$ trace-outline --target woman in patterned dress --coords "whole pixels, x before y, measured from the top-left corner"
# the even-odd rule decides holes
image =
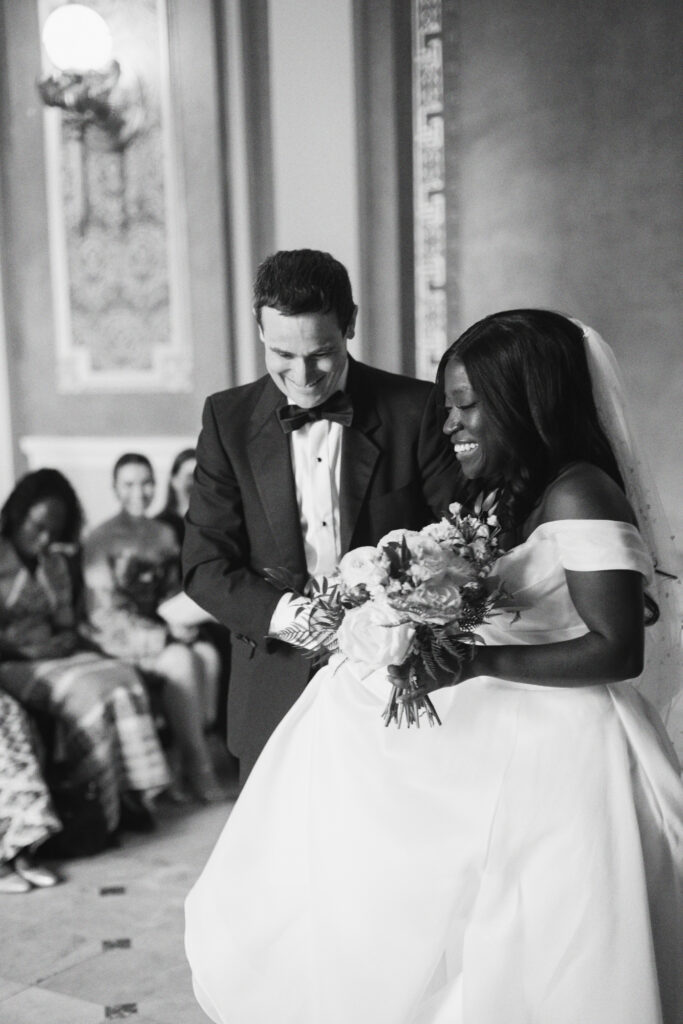
[[[46,887],[56,884],[59,880],[57,875],[35,859],[35,852],[48,837],[59,830],[61,826],[52,806],[49,793],[34,753],[27,716],[18,703],[7,694],[0,693],[0,894],[18,894],[30,891],[32,887]]]
[[[57,542],[77,542],[83,520],[79,502],[69,482],[55,469],[43,469],[23,476],[0,512],[0,686],[29,710],[47,715],[55,724],[55,747],[69,782],[94,790],[108,831],[113,832],[120,823],[122,810],[150,822],[149,797],[168,785],[168,771],[151,718],[145,690],[133,667],[82,648],[77,631],[72,577],[66,557],[52,546]]]

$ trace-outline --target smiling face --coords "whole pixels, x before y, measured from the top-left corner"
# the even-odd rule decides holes
[[[46,552],[50,545],[62,538],[67,524],[67,511],[63,501],[55,497],[50,497],[31,506],[11,539],[20,558],[27,563],[34,563],[38,557]]]
[[[114,482],[114,491],[123,510],[133,517],[143,517],[153,500],[155,491],[155,482],[153,474],[147,466],[141,464],[129,463],[118,468]]]
[[[474,391],[463,363],[452,358],[446,366],[444,374],[445,403],[448,414],[443,430],[450,439],[464,475],[469,479],[490,478],[499,473],[503,467],[505,455],[492,427],[489,417],[478,394]]]
[[[262,307],[260,335],[265,347],[266,368],[279,390],[287,396],[289,402],[304,408],[312,408],[321,404],[339,388],[347,361],[347,340],[354,336],[356,310],[344,335],[335,314],[316,312],[293,315],[285,315],[271,307]]]

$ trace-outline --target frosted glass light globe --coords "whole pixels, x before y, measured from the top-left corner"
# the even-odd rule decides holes
[[[54,10],[45,21],[42,33],[42,39],[45,50],[52,64],[60,70],[81,73],[104,68],[110,62],[112,55],[112,40],[110,31],[105,21],[96,11],[82,4],[69,3]]]

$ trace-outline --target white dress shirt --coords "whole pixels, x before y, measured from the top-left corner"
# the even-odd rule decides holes
[[[307,570],[310,577],[330,576],[341,558],[340,521],[340,474],[343,425],[322,418],[306,424],[288,435]],[[290,594],[284,594],[275,609],[271,620],[269,634],[275,637],[292,623],[295,610],[305,601]],[[340,382],[340,390],[344,390],[348,373],[348,363]]]
[[[318,577],[331,574],[338,563],[340,556],[340,518],[339,495],[342,436],[343,428],[341,424],[322,419],[307,424],[290,434],[290,448],[308,575]]]

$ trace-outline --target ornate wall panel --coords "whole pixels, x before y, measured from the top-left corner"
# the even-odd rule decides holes
[[[416,331],[416,370],[418,377],[433,378],[435,367],[447,344],[448,329],[446,281],[446,213],[445,190],[443,52],[443,19],[442,0],[413,0],[414,181],[414,216]]]
[[[89,5],[103,16],[112,33],[114,56],[121,64],[121,86],[128,94],[125,132],[132,132],[131,141],[118,146],[99,126],[79,131],[60,109],[45,109],[45,125],[51,268],[56,326],[57,389],[63,393],[104,392],[175,392],[192,390],[193,355],[190,337],[186,225],[181,163],[175,141],[169,68],[166,0],[89,0]],[[58,5],[54,0],[38,0],[41,21]]]
[[[431,378],[443,351],[461,329],[460,272],[460,137],[461,46],[460,42],[461,0],[413,0],[414,237],[415,243],[416,362],[418,375]]]
[[[463,303],[461,293],[462,268],[461,189],[462,127],[462,82],[463,66],[461,41],[462,31],[462,20],[461,0],[442,0],[442,46],[444,97],[444,156],[445,178],[446,282],[447,299],[448,343],[452,342],[468,324],[463,321]]]

